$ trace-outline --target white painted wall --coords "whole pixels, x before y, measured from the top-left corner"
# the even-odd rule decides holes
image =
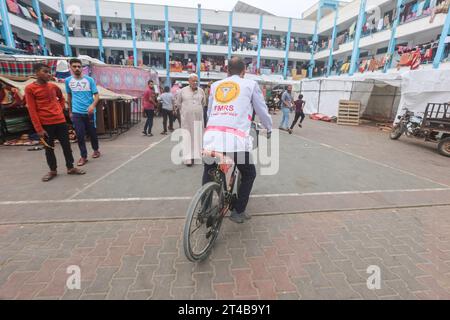
[[[356,20],[359,14],[360,6],[360,0],[355,0],[339,10],[338,21],[338,25],[345,23],[349,21]],[[329,15],[322,18],[319,24],[319,34],[324,32],[329,31],[333,28],[334,22],[334,13]],[[368,10],[372,8],[378,7],[382,7],[390,3],[395,0],[367,0],[367,4],[366,9]]]
[[[221,55],[227,55],[228,53],[228,47],[226,46],[220,46],[206,45],[202,45],[201,48],[202,53],[206,54]]]
[[[164,6],[163,6],[137,4],[135,6],[135,16],[137,20],[156,21],[154,22],[164,23],[165,19],[164,8]],[[170,12],[170,8],[169,10],[169,22],[171,18],[172,19]]]
[[[292,26],[292,32],[294,33],[301,34],[305,34],[311,36],[314,32],[315,23],[314,21],[306,20],[293,19]]]
[[[311,57],[312,56],[308,53],[298,52],[290,52],[289,55],[289,60],[305,60],[309,61]]]
[[[71,46],[93,47],[98,47],[99,44],[98,39],[99,38],[93,38],[75,37],[71,37],[69,42]]]
[[[33,33],[37,35],[37,37],[40,33],[39,28],[37,24],[17,16],[12,14],[9,14],[9,18],[11,26],[19,28]]]
[[[239,13],[235,12],[233,18],[233,27],[236,28],[242,28],[251,29],[257,32],[259,29],[260,15]]]

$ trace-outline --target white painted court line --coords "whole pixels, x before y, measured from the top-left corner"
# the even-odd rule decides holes
[[[44,204],[58,204],[93,203],[124,202],[145,202],[168,201],[190,201],[193,197],[188,196],[184,197],[144,197],[122,198],[110,198],[88,199],[73,199],[51,200],[40,200],[18,201],[0,201],[0,205],[21,205]],[[249,198],[257,199],[258,198],[281,198],[298,197],[321,196],[359,195],[372,194],[412,193],[421,192],[431,192],[450,191],[450,188],[437,188],[433,189],[420,189],[398,190],[383,190],[361,191],[326,192],[310,193],[299,193],[277,194],[271,194],[253,195]]]
[[[408,171],[394,167],[378,161],[370,159],[364,157],[335,147],[306,138],[301,136],[295,135],[294,136],[300,139],[308,141],[312,143],[318,144],[326,148],[327,148],[346,154],[359,159],[363,160],[394,170],[414,177],[423,180],[439,185],[446,188],[450,188],[450,186],[433,180],[426,177],[420,176]]]
[[[77,192],[73,195],[66,200],[71,200],[76,198],[79,195],[87,190],[92,187],[99,182],[116,172],[131,162],[140,157],[144,154],[158,145],[170,137],[171,136],[167,136],[159,141],[151,144],[151,145],[139,153],[131,157],[130,159],[123,163],[121,165],[110,171],[104,175]]]

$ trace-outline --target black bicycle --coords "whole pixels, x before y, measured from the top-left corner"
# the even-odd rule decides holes
[[[233,160],[222,153],[208,151],[204,151],[203,156],[210,159],[214,157],[216,165],[209,173],[212,178],[212,182],[205,184],[195,195],[188,208],[184,232],[184,251],[187,258],[193,262],[205,260],[208,256],[219,234],[223,220],[229,211],[233,210],[234,203],[238,198],[241,176],[236,164]],[[256,136],[256,148],[258,143],[259,130],[262,128],[260,124],[253,123],[252,129]]]

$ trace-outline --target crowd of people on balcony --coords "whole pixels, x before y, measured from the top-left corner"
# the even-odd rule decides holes
[[[141,31],[139,40],[142,41],[163,42],[164,42],[165,36],[165,31],[163,27],[159,26],[158,26],[141,25]]]
[[[305,52],[310,52],[311,50],[308,39],[299,37],[293,37],[292,39],[291,37],[290,47],[290,51]]]
[[[257,51],[258,45],[258,37],[256,34],[247,32],[233,32],[232,41],[232,50],[233,52],[246,50],[247,51]]]
[[[261,44],[262,48],[268,49],[285,50],[286,46],[286,41],[285,37],[281,36],[275,36],[263,35]]]
[[[14,40],[16,49],[23,50],[28,54],[33,55],[44,55],[44,51],[42,47],[37,39],[35,39],[31,41],[27,41],[19,37],[18,37],[16,33],[13,33]],[[51,56],[52,55],[53,55],[51,51],[47,48],[47,55]]]
[[[448,13],[450,2],[450,0],[416,0],[403,5],[401,9],[399,23],[403,24],[426,17],[430,17],[430,24],[434,21],[436,14],[443,13]],[[377,20],[374,16],[374,12],[368,12],[362,30],[362,37],[366,37],[378,32],[391,29],[397,16],[396,9],[395,9],[383,14],[382,18]],[[341,32],[337,35],[335,46],[338,47],[343,44],[348,43],[353,41],[355,36],[357,24],[356,18],[355,20],[348,29]],[[318,51],[325,50],[330,48],[332,39],[330,37],[319,40],[318,47]]]
[[[227,72],[227,62],[225,57],[219,56],[203,56],[201,60],[201,72]],[[197,64],[196,59],[186,58],[172,57],[170,63],[170,68],[171,72],[184,72],[193,73],[197,72]]]
[[[436,55],[438,44],[438,40],[428,42],[416,46],[398,45],[392,57],[387,53],[363,57],[359,59],[357,71],[361,73],[368,72],[374,72],[383,69],[387,63],[391,63],[392,66],[398,69],[405,67],[408,67],[412,70],[418,69],[422,65],[432,63]],[[350,68],[350,60],[349,58],[345,60],[334,60],[331,70],[331,75],[341,75],[349,72]],[[314,70],[314,75],[319,76],[324,76],[327,71],[327,67],[324,66],[318,67]],[[444,55],[444,60],[448,59],[450,51],[450,44],[446,44]]]
[[[233,32],[233,46],[232,48],[233,52],[240,51],[257,51],[258,47],[258,35],[254,33],[242,32]],[[263,49],[267,49],[286,50],[286,37],[277,35],[263,35],[261,42],[261,46]],[[290,51],[305,52],[310,52],[309,40],[305,38],[292,36],[290,43]]]

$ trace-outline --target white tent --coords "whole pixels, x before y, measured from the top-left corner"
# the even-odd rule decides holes
[[[407,108],[411,111],[418,113],[424,112],[428,103],[445,103],[450,102],[450,69],[433,69],[429,70],[420,70],[403,75],[402,82],[402,95],[400,103],[399,112],[397,113],[401,114],[403,108]]]
[[[320,113],[330,116],[337,116],[338,112],[339,100],[354,100],[361,101],[361,114],[374,119],[394,119],[396,114],[400,114],[405,107],[416,112],[424,112],[429,102],[439,103],[450,101],[450,90],[448,85],[450,81],[450,64],[443,64],[440,69],[433,69],[431,65],[424,66],[419,70],[412,71],[408,69],[391,70],[387,73],[378,72],[359,74],[352,76],[337,76],[326,78],[308,79],[302,80],[301,88],[306,104],[305,110],[307,114]]]

